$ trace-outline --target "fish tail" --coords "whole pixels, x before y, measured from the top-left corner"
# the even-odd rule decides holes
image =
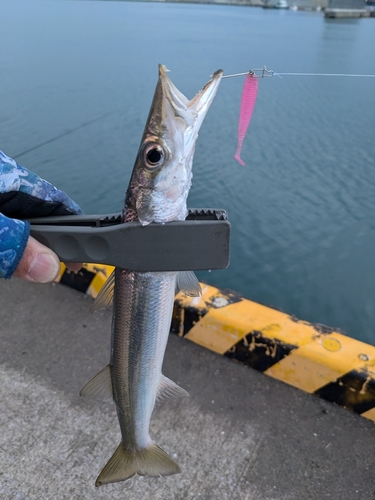
[[[238,146],[236,152],[234,156],[234,160],[235,159],[243,166],[245,166],[245,162],[240,158],[242,146],[242,142],[244,141],[241,141]]]
[[[172,459],[168,454],[153,442],[148,448],[142,450],[132,451],[127,450],[121,442],[111,458],[101,472],[95,482],[95,486],[100,486],[105,484],[123,481],[130,478],[135,474],[151,476],[152,477],[167,476],[181,472],[180,468]]]

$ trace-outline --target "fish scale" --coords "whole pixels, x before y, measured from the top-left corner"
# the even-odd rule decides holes
[[[116,318],[113,330],[112,376],[114,396],[119,414],[119,420],[122,432],[124,445],[131,449],[136,447],[128,430],[132,428],[137,439],[137,445],[149,446],[150,442],[148,430],[151,416],[160,379],[163,356],[168,338],[174,296],[176,273],[133,273],[117,268],[116,273],[116,285],[114,297],[114,314]],[[124,409],[132,409],[129,413]]]

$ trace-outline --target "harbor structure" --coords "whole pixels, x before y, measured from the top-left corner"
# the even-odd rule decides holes
[[[365,0],[328,0],[328,6],[325,11],[325,17],[330,18],[356,18],[363,17],[368,15],[366,8]]]

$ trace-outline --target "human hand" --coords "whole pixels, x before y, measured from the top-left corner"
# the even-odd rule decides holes
[[[58,256],[48,248],[29,236],[29,223],[15,217],[28,218],[52,215],[69,215],[82,213],[81,208],[63,192],[57,189],[49,183],[23,167],[0,151],[0,277],[7,278],[14,276],[30,281],[43,283],[51,281],[57,277],[60,267]],[[79,271],[81,264],[70,263],[66,266],[73,271]]]
[[[23,255],[13,275],[15,277],[34,282],[45,283],[52,281],[58,276],[60,269],[60,262],[58,257],[52,250],[38,242],[35,238],[29,236]],[[66,263],[66,267],[72,271],[78,271],[82,267],[81,263]]]

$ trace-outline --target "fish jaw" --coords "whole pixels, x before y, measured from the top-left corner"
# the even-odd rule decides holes
[[[185,220],[187,213],[186,201],[191,184],[193,159],[197,137],[201,125],[216,94],[222,75],[222,70],[215,72],[212,78],[198,93],[190,102],[174,85],[169,78],[165,66],[159,64],[159,77],[150,111],[133,171],[126,198],[123,217],[125,221],[137,220],[144,225],[154,222],[162,223],[177,220]]]

